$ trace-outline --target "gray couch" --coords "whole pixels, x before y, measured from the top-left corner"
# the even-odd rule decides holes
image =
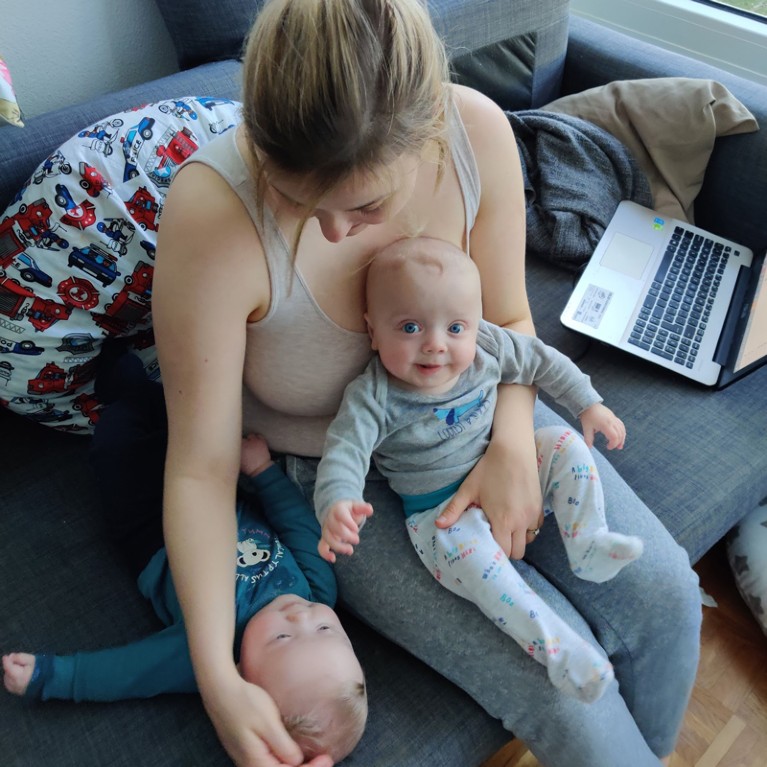
[[[609,404],[625,418],[630,432],[629,448],[610,459],[696,561],[767,494],[767,367],[720,392],[710,391],[598,345],[589,345],[560,326],[558,319],[572,283],[571,274],[533,258],[528,259],[528,291],[539,335],[573,356],[591,374]],[[157,622],[101,528],[98,499],[91,486],[87,437],[58,432],[0,409],[0,438],[4,447],[0,500],[0,649],[70,650],[124,642],[155,630]],[[434,21],[449,43],[457,78],[488,93],[506,109],[521,110],[615,79],[683,75],[720,80],[767,126],[767,88],[570,17],[568,3],[557,0],[431,0]],[[185,696],[105,705],[52,703],[33,708],[6,694],[0,695],[0,761],[9,767],[83,767],[229,764],[196,696]],[[463,767],[480,764],[512,737],[462,692],[349,615],[345,617],[369,678],[371,720],[360,747],[343,764],[371,767]],[[0,130],[0,210],[4,209],[33,169],[69,136],[98,119],[147,101],[192,94],[238,98],[240,44],[258,3],[245,0],[157,0],[178,51],[181,73],[29,120],[24,130]],[[718,140],[696,205],[697,223],[760,251],[767,246],[763,215],[767,202],[767,135],[762,132]]]

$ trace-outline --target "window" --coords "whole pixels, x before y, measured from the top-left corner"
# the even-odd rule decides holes
[[[767,20],[767,0],[695,0],[704,4],[720,7],[727,10],[732,10],[743,15],[748,16],[756,17]]]
[[[571,9],[574,14],[667,49],[699,60],[743,77],[767,84],[767,57],[764,52],[767,47],[767,0],[647,0],[571,0]]]

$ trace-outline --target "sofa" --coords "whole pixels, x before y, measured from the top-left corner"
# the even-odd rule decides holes
[[[532,254],[528,258],[528,293],[539,336],[578,360],[613,409],[625,419],[630,436],[625,450],[609,458],[695,562],[767,496],[767,366],[718,392],[586,340],[563,328],[558,319],[572,287],[573,273]],[[33,418],[0,407],[0,439],[3,446],[0,525],[0,650],[64,651],[128,642],[158,628],[156,619],[103,531],[88,456],[88,430],[70,430],[53,418]],[[763,126],[767,126],[767,88],[572,16],[565,0],[430,0],[432,15],[449,48],[456,80],[478,87],[510,112],[539,109],[553,100],[614,81],[675,76],[711,79],[723,83]],[[78,767],[230,764],[196,695],[106,704],[50,703],[34,707],[4,693],[0,697],[0,761],[9,767]],[[193,95],[229,101],[239,97],[241,40],[260,4],[254,0],[156,0],[178,52],[179,73],[29,119],[25,127],[0,129],[0,211],[9,210],[36,168],[70,137],[114,114],[150,102]],[[370,699],[370,721],[360,746],[342,764],[369,767],[463,767],[481,764],[513,737],[457,688],[340,607],[367,674]],[[694,207],[697,224],[762,252],[767,245],[763,215],[767,202],[767,133],[756,131],[716,139]],[[0,338],[10,334],[13,321],[0,302]],[[18,363],[16,353],[0,353],[0,362]],[[0,398],[11,399],[3,392],[13,381],[0,378]]]

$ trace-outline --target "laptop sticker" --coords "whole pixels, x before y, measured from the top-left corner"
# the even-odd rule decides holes
[[[595,329],[599,327],[613,293],[607,289],[591,284],[589,284],[574,314],[574,319]]]

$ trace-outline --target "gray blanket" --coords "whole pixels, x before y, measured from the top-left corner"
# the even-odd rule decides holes
[[[609,133],[589,122],[572,116],[539,110],[527,110],[506,113],[515,134],[522,164],[526,198],[527,252],[574,271],[589,258],[620,201],[628,199],[652,208],[652,198],[649,182],[626,147]]]

